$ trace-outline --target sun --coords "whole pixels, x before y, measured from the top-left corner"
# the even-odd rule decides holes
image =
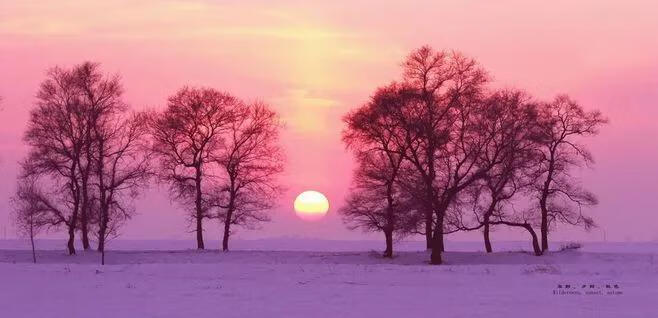
[[[303,192],[297,196],[294,202],[294,208],[297,216],[304,220],[309,221],[315,221],[323,218],[326,214],[329,208],[329,203],[326,197],[322,193],[315,191],[309,191],[311,190]]]

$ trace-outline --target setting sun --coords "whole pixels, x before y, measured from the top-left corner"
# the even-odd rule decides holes
[[[322,193],[315,191],[305,191],[298,195],[294,202],[294,208],[296,212],[297,216],[304,220],[309,221],[313,221],[318,220],[325,216],[329,208],[329,204],[327,199]]]
[[[391,318],[437,316],[525,317],[658,317],[658,207],[658,124],[658,0],[526,1],[404,1],[66,0],[0,0],[0,283],[0,317],[176,317],[213,318],[225,314],[238,317]]]

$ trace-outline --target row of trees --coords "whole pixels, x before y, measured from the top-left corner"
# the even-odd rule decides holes
[[[573,169],[593,163],[592,156],[578,139],[595,135],[606,120],[599,111],[588,111],[564,94],[551,101],[538,101],[519,89],[492,90],[489,75],[474,60],[459,53],[423,47],[412,52],[403,63],[404,78],[376,90],[368,102],[344,116],[343,140],[357,160],[352,189],[340,211],[349,227],[383,232],[386,240],[385,257],[393,257],[393,238],[422,233],[432,253],[431,263],[440,265],[445,234],[482,229],[486,250],[491,253],[490,231],[497,226],[521,227],[529,232],[537,256],[548,249],[548,232],[559,223],[594,227],[594,221],[583,213],[583,208],[598,203],[595,196],[580,186]],[[262,102],[248,103],[229,94],[209,88],[183,88],[170,97],[163,111],[134,112],[124,102],[120,76],[102,73],[98,64],[86,62],[68,69],[53,67],[39,89],[24,138],[30,152],[22,163],[14,201],[15,221],[19,229],[32,237],[43,228],[67,230],[69,254],[75,254],[74,240],[77,233],[85,250],[95,238],[104,257],[105,244],[134,213],[133,200],[153,179],[168,186],[172,198],[188,211],[199,249],[204,249],[204,220],[217,219],[223,230],[222,249],[227,250],[233,225],[251,227],[269,219],[267,213],[282,190],[276,179],[283,170],[283,154],[278,142],[281,125],[278,115]],[[534,230],[539,226],[541,242]]]
[[[546,102],[536,100],[523,91],[512,89],[497,90],[490,87],[490,77],[475,60],[456,52],[438,51],[426,46],[412,52],[403,63],[404,76],[401,80],[377,89],[368,102],[347,114],[344,119],[343,141],[354,154],[357,163],[352,188],[345,205],[340,211],[349,227],[383,232],[386,240],[385,257],[393,257],[393,236],[403,237],[412,234],[424,234],[431,253],[431,264],[441,264],[445,234],[482,229],[487,252],[492,252],[490,233],[492,227],[501,225],[524,228],[531,234],[535,254],[540,255],[548,249],[549,231],[559,223],[581,225],[588,229],[594,226],[594,221],[583,213],[583,208],[597,204],[596,196],[581,187],[573,172],[576,167],[590,165],[593,157],[579,141],[580,137],[596,135],[606,120],[599,111],[586,111],[577,103],[564,94]],[[534,229],[538,225],[541,236],[541,247]]]
[[[267,212],[281,191],[275,177],[283,170],[283,156],[278,144],[278,134],[281,123],[277,114],[261,102],[247,103],[229,94],[208,88],[183,88],[170,97],[164,111],[134,112],[124,102],[120,76],[101,73],[99,64],[87,62],[68,69],[56,67],[49,71],[36,96],[36,102],[31,112],[24,140],[29,147],[28,156],[22,161],[16,194],[12,197],[16,227],[32,238],[41,229],[65,229],[68,234],[67,247],[69,254],[75,254],[74,240],[78,232],[84,249],[89,249],[94,238],[103,257],[107,240],[119,234],[119,228],[134,214],[133,199],[154,179],[168,185],[173,199],[189,212],[195,226],[198,249],[204,249],[202,220],[211,218],[218,219],[223,227],[223,249],[227,250],[232,224],[250,227],[268,219]]]

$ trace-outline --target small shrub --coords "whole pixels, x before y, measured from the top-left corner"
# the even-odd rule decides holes
[[[549,274],[556,275],[561,274],[561,270],[556,266],[547,264],[545,265],[537,265],[525,268],[522,271],[522,273],[527,275],[536,274]]]
[[[582,249],[582,244],[577,242],[568,242],[570,243],[562,244],[559,250],[560,251],[572,251],[579,250],[581,247]]]

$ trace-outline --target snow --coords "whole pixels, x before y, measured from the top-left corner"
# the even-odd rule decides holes
[[[106,256],[108,265],[100,266],[98,252],[80,252],[75,256],[65,255],[62,241],[38,241],[38,264],[31,264],[31,254],[24,241],[0,241],[0,317],[7,317],[376,317],[605,317],[658,317],[658,243],[585,243],[580,251],[553,252],[541,257],[532,256],[527,242],[495,242],[494,248],[501,251],[491,254],[481,253],[481,242],[448,242],[444,266],[427,265],[428,256],[421,242],[398,242],[397,256],[392,261],[379,257],[380,242],[366,241],[357,242],[283,239],[250,241],[234,241],[234,251],[223,253],[215,250],[199,251],[189,248],[193,242],[171,241],[115,241]],[[553,295],[568,290],[557,286],[571,285],[569,291],[582,294]],[[596,295],[584,295],[588,291],[601,292]],[[208,242],[208,246],[218,246],[217,242]]]

